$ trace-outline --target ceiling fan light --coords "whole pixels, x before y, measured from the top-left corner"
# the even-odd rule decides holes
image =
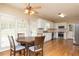
[[[24,13],[28,13],[30,11],[26,9]]]
[[[27,8],[24,13],[28,14],[29,15],[35,14],[35,11],[31,10],[27,10]]]
[[[64,17],[66,16],[62,13],[59,13],[58,16],[63,18]]]
[[[35,14],[35,12],[34,11],[30,11],[30,15]]]

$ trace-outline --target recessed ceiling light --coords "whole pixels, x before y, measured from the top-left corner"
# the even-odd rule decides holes
[[[66,16],[62,13],[58,13],[58,16],[64,18]]]

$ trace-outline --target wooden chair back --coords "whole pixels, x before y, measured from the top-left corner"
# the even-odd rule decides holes
[[[36,46],[35,49],[35,50],[38,49],[42,48],[43,50],[43,47],[45,36],[37,36],[39,37],[35,37],[35,40],[34,45]]]
[[[25,34],[23,33],[19,33],[17,34],[18,38],[18,39],[22,39],[23,38],[24,40]]]

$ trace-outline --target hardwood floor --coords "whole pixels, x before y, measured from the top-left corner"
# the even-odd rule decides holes
[[[44,56],[79,56],[79,46],[77,46],[73,45],[73,41],[68,39],[69,40],[65,40],[61,39],[62,40],[52,40],[50,41],[45,43],[44,46]],[[9,49],[8,51],[0,52],[0,56],[9,56]]]

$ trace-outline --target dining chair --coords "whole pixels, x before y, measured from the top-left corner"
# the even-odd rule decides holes
[[[38,36],[40,37],[35,37],[34,46],[29,47],[29,57],[32,53],[36,56],[41,53],[43,57],[43,48],[45,36]]]
[[[14,55],[15,56],[17,52],[21,55],[22,51],[25,56],[25,47],[20,45],[15,45],[15,42],[13,36],[8,36],[10,44],[10,56]]]
[[[25,33],[17,33],[17,39],[25,39]],[[21,43],[21,45],[25,46],[25,44]]]
[[[18,38],[17,36],[18,39],[23,38],[25,37],[25,33],[17,33]]]

